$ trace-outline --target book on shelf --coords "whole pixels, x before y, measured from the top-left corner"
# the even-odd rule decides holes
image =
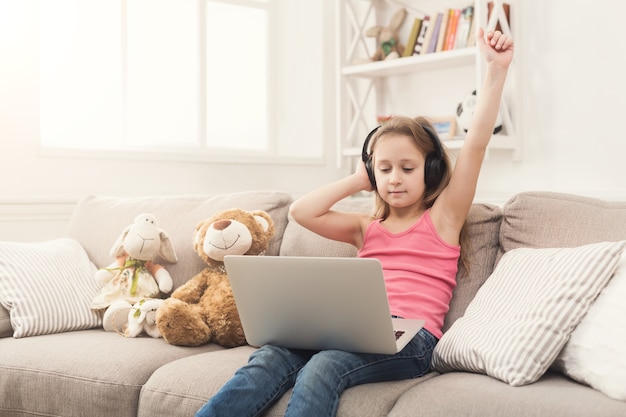
[[[443,51],[443,48],[447,31],[448,24],[449,18],[449,12],[445,10],[442,14],[442,19],[439,32],[438,35],[438,39],[435,52],[439,52]]]
[[[426,34],[430,25],[430,16],[423,16],[422,21],[417,39],[414,47],[413,54],[421,54],[425,47],[424,45],[425,41]]]
[[[432,40],[435,27],[436,19],[436,15],[431,18],[429,16],[429,25],[426,31],[422,47],[420,54],[425,54],[429,53],[428,50]]]
[[[413,53],[422,22],[422,18],[415,18],[413,24],[410,34],[405,46],[402,57],[406,57],[411,56]]]
[[[476,25],[477,17],[472,18],[472,19],[468,35],[467,44],[466,42],[466,47],[474,47],[476,44]]]
[[[455,46],[456,33],[457,31],[459,18],[462,10],[457,8],[449,9],[449,13],[448,26],[446,32],[443,49],[445,51],[449,50],[453,50]]]
[[[470,31],[470,30],[474,15],[474,6],[471,5],[462,9],[459,19],[457,30],[456,39],[454,49],[466,48]]]
[[[473,4],[463,8],[449,8],[431,15],[426,15],[415,18],[407,41],[402,56],[406,57],[414,55],[419,55],[463,48],[475,45],[475,29],[476,25],[475,12],[475,8]]]
[[[432,53],[436,51],[438,41],[439,33],[441,29],[443,17],[443,12],[438,12],[434,19],[434,23],[431,23],[432,30],[430,32],[430,40],[427,48],[426,53]]]

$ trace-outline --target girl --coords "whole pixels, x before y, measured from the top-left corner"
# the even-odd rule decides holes
[[[360,384],[420,377],[429,371],[432,352],[442,333],[441,328],[452,296],[460,251],[460,233],[473,200],[480,169],[494,126],[506,77],[513,55],[513,41],[498,31],[485,33],[480,28],[477,39],[480,50],[487,62],[487,71],[470,126],[453,171],[432,126],[423,118],[396,117],[372,132],[366,141],[364,160],[354,174],[318,189],[292,203],[290,214],[301,225],[322,236],[354,245],[360,257],[375,257],[382,262],[391,311],[394,316],[425,319],[426,325],[402,351],[394,355],[362,354],[334,350],[304,351],[266,345],[254,352],[249,360],[195,416],[199,417],[214,416],[259,416],[293,386],[293,391],[284,416],[336,416],[341,393],[347,388]],[[333,211],[331,207],[338,201],[361,191],[374,191],[376,196],[376,212],[374,217],[364,214]]]

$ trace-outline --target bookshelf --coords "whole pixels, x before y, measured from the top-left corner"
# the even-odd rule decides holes
[[[338,112],[338,167],[351,167],[360,156],[363,141],[366,135],[377,124],[376,117],[380,115],[399,114],[416,115],[408,107],[399,112],[393,105],[393,99],[398,93],[411,94],[393,80],[409,77],[425,78],[427,84],[446,83],[451,70],[469,80],[470,87],[479,90],[486,66],[476,46],[463,47],[381,61],[372,62],[369,58],[375,49],[375,40],[365,36],[366,30],[373,25],[388,25],[392,15],[401,7],[409,11],[399,34],[401,43],[406,44],[415,19],[429,16],[432,21],[437,13],[473,5],[475,23],[490,29],[500,23],[503,30],[512,35],[511,29],[520,26],[513,21],[516,9],[520,7],[520,2],[510,1],[509,20],[505,19],[505,9],[501,0],[491,2],[493,6],[488,23],[488,0],[471,1],[449,0],[449,3],[431,0],[337,0],[338,44],[337,98]],[[513,101],[518,102],[516,92],[521,90],[515,79],[515,59],[511,66],[500,111],[502,122],[502,131],[494,135],[489,145],[489,150],[496,149],[509,152],[513,161],[521,160],[522,142],[516,128],[520,106],[513,106]],[[456,107],[468,89],[442,93],[437,99],[445,109],[442,114],[423,114],[427,116],[455,116]],[[444,140],[445,146],[453,152],[462,147],[464,132],[459,128],[453,139]],[[412,83],[407,82],[407,89],[411,88]]]

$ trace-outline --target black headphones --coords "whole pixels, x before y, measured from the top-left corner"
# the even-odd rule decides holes
[[[427,190],[436,187],[441,181],[446,171],[446,165],[443,157],[444,151],[440,140],[436,132],[427,125],[421,124],[422,128],[426,131],[435,147],[435,151],[428,154],[425,161],[424,170],[424,179]],[[365,140],[362,151],[362,158],[371,184],[374,189],[377,189],[373,166],[372,165],[372,156],[368,148],[370,140],[381,126],[376,126],[368,135]]]

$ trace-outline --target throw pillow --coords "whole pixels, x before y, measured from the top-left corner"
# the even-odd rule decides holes
[[[626,401],[626,303],[626,251],[621,257],[618,267],[610,281],[590,307],[587,314],[573,332],[569,340],[559,355],[555,363],[555,367],[577,381],[590,386],[617,400]]]
[[[10,319],[13,330],[13,337],[17,338],[97,327],[101,325],[100,316],[89,308],[91,298],[98,292],[99,286],[94,277],[97,269],[90,261],[85,251],[77,241],[70,239],[58,239],[53,241],[34,243],[0,242],[0,304],[9,311]]]
[[[442,372],[458,370],[487,374],[513,386],[527,385],[539,379],[553,362],[564,345],[574,328],[581,320],[591,303],[607,283],[615,269],[626,242],[605,242],[573,248],[550,248],[540,249],[522,248],[511,250],[504,255],[491,275],[480,289],[468,307],[464,316],[458,319],[443,336],[433,352],[433,367]]]

